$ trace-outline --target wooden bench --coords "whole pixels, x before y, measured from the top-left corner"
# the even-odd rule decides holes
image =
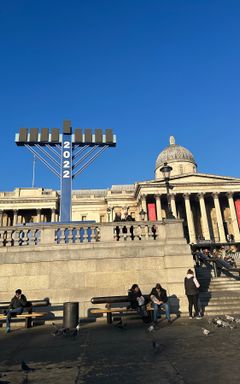
[[[108,324],[112,324],[113,316],[115,314],[123,315],[126,314],[136,314],[139,312],[131,308],[124,307],[120,308],[110,308],[112,309],[102,308],[90,309],[90,312],[93,314],[107,314],[107,322]],[[154,310],[151,308],[147,308],[147,310],[148,312]]]
[[[129,307],[124,306],[122,307],[111,307],[112,302],[113,303],[119,303],[123,302],[124,303],[128,302],[128,296],[112,296],[114,297],[102,298],[93,298],[92,297],[91,302],[95,304],[96,302],[100,304],[101,301],[101,304],[106,303],[106,306],[105,308],[93,308],[89,311],[93,314],[107,314],[107,322],[108,324],[112,324],[113,316],[114,314],[118,314],[122,315],[127,314],[138,314],[137,310],[135,310]],[[147,303],[146,308],[147,312],[148,312],[152,315],[153,307],[152,309],[151,303]],[[108,299],[108,300],[107,304],[106,299]]]
[[[34,312],[32,313],[24,313],[12,316],[11,319],[16,319],[37,318],[46,316],[48,313],[41,312],[37,313],[39,312]],[[0,321],[5,320],[7,319],[7,315],[0,314]]]
[[[33,312],[33,308],[46,307],[50,305],[50,303],[49,298],[44,298],[46,299],[40,300],[27,301],[27,306],[23,308],[23,313],[19,315],[13,315],[10,320],[19,319],[25,319],[25,327],[29,329],[32,325],[32,320],[35,318],[39,318],[43,317],[47,315],[47,313],[43,312]],[[10,302],[0,302],[0,310],[8,310],[9,308]],[[2,326],[2,322],[8,317],[4,314],[0,314],[0,326]]]

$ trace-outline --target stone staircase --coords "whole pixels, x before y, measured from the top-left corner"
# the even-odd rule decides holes
[[[223,274],[219,277],[214,277],[213,269],[209,266],[205,266],[196,268],[196,275],[201,285],[199,298],[200,296],[201,305],[204,311],[204,314],[210,316],[232,314],[240,314],[240,280],[238,274],[230,276],[223,275]]]

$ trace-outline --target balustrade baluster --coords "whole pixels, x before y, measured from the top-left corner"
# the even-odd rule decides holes
[[[28,230],[25,229],[22,231],[23,235],[22,240],[22,245],[24,246],[29,244]]]
[[[20,234],[20,231],[18,230],[14,230],[13,233],[13,246],[19,246],[20,244],[20,236],[19,238]]]
[[[68,230],[68,243],[70,244],[74,243],[74,235],[73,234],[74,228],[71,228],[71,226]]]
[[[92,226],[90,227],[89,228],[89,239],[91,243],[95,243],[96,241],[96,227]]]
[[[79,244],[81,241],[80,228],[76,228],[75,241],[76,244]]]
[[[37,235],[36,237],[38,230],[36,229],[31,229],[29,232],[28,237],[29,235],[29,245],[37,245]]]
[[[84,230],[83,235],[83,243],[89,242],[88,241],[88,237],[87,228],[83,228],[83,232]]]
[[[148,225],[145,225],[144,230],[144,239],[147,240],[149,239],[149,229]]]
[[[13,234],[13,230],[7,230],[6,233],[6,247],[12,246],[13,244],[13,240],[12,236]]]
[[[4,245],[4,235],[5,231],[1,230],[0,231],[0,247],[3,247]]]
[[[60,228],[59,231],[59,244],[64,244],[65,242],[65,230],[62,228]]]
[[[98,242],[101,240],[101,235],[100,228],[99,227],[95,227],[95,232],[94,230],[95,234],[95,241]]]

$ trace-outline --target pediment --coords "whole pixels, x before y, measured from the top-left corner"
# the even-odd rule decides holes
[[[208,174],[198,173],[192,173],[190,174],[186,174],[172,177],[170,181],[173,185],[188,185],[192,186],[197,185],[239,185],[240,188],[240,178],[231,177]],[[155,180],[139,182],[138,184],[140,188],[143,187],[149,187],[164,186],[165,182],[161,179],[162,180]]]
[[[194,174],[190,174],[186,175],[176,176],[171,179],[173,184],[193,184],[191,185],[198,184],[212,184],[217,185],[222,184],[226,185],[227,184],[240,184],[240,178],[229,177],[225,176],[214,175],[208,174],[196,173]]]

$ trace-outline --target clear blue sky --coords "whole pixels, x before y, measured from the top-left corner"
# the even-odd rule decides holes
[[[116,184],[132,183],[136,181],[154,179],[155,158],[168,143],[169,135],[174,135],[178,143],[190,149],[195,156],[200,172],[240,177],[239,162],[240,120],[240,0],[50,0],[0,0],[0,45],[1,59],[0,84],[1,176],[0,191],[11,190],[16,187],[31,187],[32,156],[25,148],[15,146],[14,135],[21,127],[61,127],[64,119],[71,119],[73,127],[113,128],[118,138],[118,148],[107,151],[76,180],[73,188],[104,188]],[[36,187],[59,188],[59,182],[44,166],[37,162]]]

